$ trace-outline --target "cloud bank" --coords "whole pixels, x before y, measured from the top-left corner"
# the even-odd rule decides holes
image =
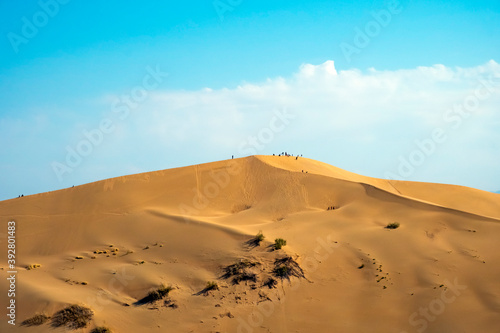
[[[245,83],[235,88],[214,90],[209,88],[198,91],[154,91],[140,108],[132,122],[124,124],[129,140],[142,140],[144,145],[162,147],[166,151],[185,152],[208,156],[221,156],[277,153],[286,150],[290,153],[302,154],[357,172],[377,177],[448,182],[484,188],[491,186],[500,187],[494,172],[500,165],[499,151],[500,145],[500,65],[492,60],[485,64],[471,68],[451,68],[441,65],[392,71],[360,70],[337,70],[332,60],[319,65],[305,64],[292,76],[268,79],[260,83]],[[269,131],[277,112],[287,112],[290,121],[283,130]]]

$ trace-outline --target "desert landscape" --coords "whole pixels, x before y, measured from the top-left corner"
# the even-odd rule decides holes
[[[8,221],[15,221],[16,252],[14,269],[7,266],[7,250],[0,251],[1,290],[9,291],[8,271],[16,270],[16,326],[0,321],[0,332],[246,332],[392,332],[397,333],[500,332],[500,195],[461,186],[377,179],[358,175],[321,162],[301,157],[261,155],[114,178],[56,191],[7,200],[0,202],[2,248],[7,249]]]

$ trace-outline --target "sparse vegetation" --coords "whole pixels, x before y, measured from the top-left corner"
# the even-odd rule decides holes
[[[276,288],[276,287],[278,283],[276,279],[272,277],[270,277],[264,282],[263,286],[267,286],[270,289]]]
[[[395,222],[391,223],[390,223],[384,228],[389,229],[395,229],[399,228],[400,224],[401,223]]]
[[[41,267],[41,265],[39,264],[33,264],[26,266],[26,270],[30,270],[35,269]]]
[[[251,248],[257,247],[261,245],[260,244],[265,238],[265,237],[262,232],[263,231],[259,231],[256,236],[255,236],[246,242],[245,244]]]
[[[286,240],[285,240],[281,238],[279,238],[275,239],[274,249],[275,248],[277,250],[281,249],[284,245],[285,247],[287,243]]]
[[[78,305],[72,305],[61,310],[54,315],[52,319],[52,326],[56,327],[60,327],[65,326],[70,329],[77,329],[86,327],[91,320],[93,316],[93,311],[86,307]]]
[[[84,259],[84,257],[82,256],[76,256],[75,259],[80,260]]]
[[[260,244],[265,238],[265,237],[262,232],[263,231],[259,231],[255,237],[255,241],[259,246]]]
[[[297,262],[291,257],[287,256],[282,258],[276,259],[274,263],[275,267],[272,273],[277,277],[283,280],[284,279],[291,280],[289,279],[293,276],[300,278],[305,278],[304,272]]]
[[[283,265],[280,266],[275,268],[274,273],[277,277],[284,278],[288,278],[289,274],[288,272],[289,270],[287,266]]]
[[[162,285],[161,286],[155,289],[150,291],[144,298],[139,301],[139,303],[145,304],[146,303],[152,303],[156,301],[160,300],[166,297],[173,288],[169,286],[170,287],[164,287],[166,286]]]
[[[50,320],[50,316],[48,316],[44,314],[38,314],[30,318],[25,320],[20,324],[23,326],[39,326],[45,323]]]
[[[217,282],[213,281],[209,281],[208,280],[207,285],[205,289],[206,292],[213,290],[219,290],[219,287]]]
[[[223,278],[227,279],[233,277],[232,283],[238,284],[242,281],[248,281],[257,282],[257,275],[249,270],[251,268],[261,264],[258,262],[252,262],[248,260],[242,260],[239,262],[225,267],[225,272]]]
[[[90,330],[90,333],[112,333],[112,332],[109,328],[105,327],[98,327],[94,328],[91,332]]]

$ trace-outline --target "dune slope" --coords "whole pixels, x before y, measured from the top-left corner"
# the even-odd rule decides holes
[[[500,325],[500,248],[500,195],[457,186],[384,180],[361,176],[306,158],[267,156],[253,156],[244,158],[115,178],[57,191],[0,202],[2,248],[6,249],[7,221],[16,221],[17,324],[14,328],[4,320],[0,321],[0,331],[51,332],[65,330],[53,327],[53,321],[37,326],[20,325],[22,321],[42,313],[50,316],[71,304],[86,306],[93,311],[93,318],[81,332],[90,332],[93,327],[105,326],[116,332],[422,332],[497,332]],[[162,284],[173,288],[162,300],[149,302],[144,296]],[[0,252],[2,274],[7,277],[7,252]],[[276,238],[286,239],[286,246],[278,250],[272,249]],[[0,290],[8,291],[7,279],[0,280]],[[206,289],[208,281],[215,281],[219,289]],[[265,237],[259,244],[254,237],[260,230]],[[387,225],[398,222],[400,227],[388,230]]]

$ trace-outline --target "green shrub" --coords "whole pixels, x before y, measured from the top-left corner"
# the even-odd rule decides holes
[[[259,231],[257,235],[255,237],[255,241],[257,244],[261,244],[259,243],[262,242],[265,238],[265,237],[262,232],[263,231]]]
[[[209,281],[208,280],[207,285],[205,289],[206,291],[215,290],[219,290],[219,286],[218,286],[217,282],[213,281]]]
[[[391,229],[395,229],[399,228],[400,224],[397,222],[392,222],[394,223],[390,223],[384,228]]]
[[[279,238],[275,239],[274,249],[275,248],[277,250],[281,249],[282,247],[286,245],[286,240],[285,240],[281,238]]]

